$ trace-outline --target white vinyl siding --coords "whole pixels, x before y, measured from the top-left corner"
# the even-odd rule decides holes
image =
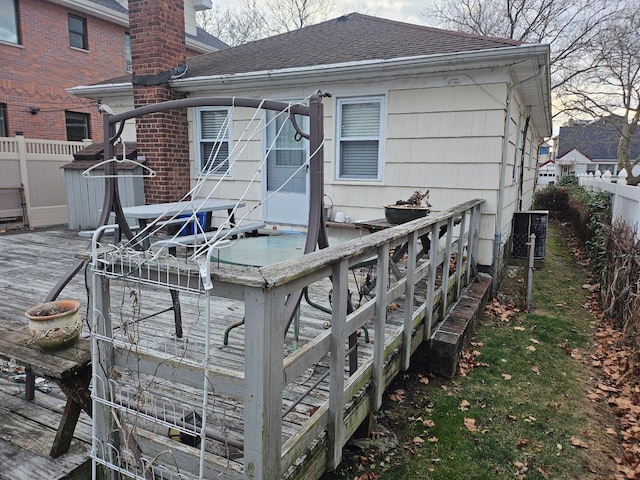
[[[225,108],[204,108],[197,111],[196,120],[198,143],[198,169],[200,173],[210,173],[216,175],[223,175],[229,172],[230,167],[228,159],[230,148],[230,119],[228,119],[229,109]]]
[[[382,116],[382,97],[372,97],[356,99],[343,99],[338,101],[338,130],[337,179],[380,180]]]

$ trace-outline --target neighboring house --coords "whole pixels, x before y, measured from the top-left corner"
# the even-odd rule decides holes
[[[102,139],[102,121],[96,102],[68,94],[65,89],[80,84],[94,83],[123,74],[131,70],[129,23],[126,0],[0,0],[0,137],[14,136],[20,132],[26,137],[53,140],[81,140],[85,138]],[[195,26],[195,10],[212,6],[209,0],[184,0],[186,56],[192,56],[219,50],[228,46]]]
[[[617,158],[617,152],[620,135],[619,130],[605,119],[588,123],[583,121],[560,127],[558,136],[556,161],[558,166],[560,176],[585,174],[608,171],[613,175],[618,175]],[[640,130],[634,135],[631,145],[631,158],[637,158],[640,154]]]
[[[539,146],[538,153],[538,162],[539,166],[549,161],[549,160],[553,160],[553,152],[551,146],[548,142],[544,142]]]
[[[172,91],[191,96],[238,96],[284,100],[302,100],[318,89],[329,91],[333,97],[325,99],[324,189],[333,202],[333,212],[341,211],[354,220],[383,217],[383,205],[408,197],[413,191],[430,189],[433,208],[440,211],[473,198],[485,198],[479,256],[481,265],[487,269],[500,263],[511,234],[513,212],[530,209],[535,181],[540,139],[551,136],[549,45],[529,45],[506,39],[490,38],[408,24],[355,13],[298,30],[190,59],[186,75],[168,82]],[[275,193],[279,185],[270,185],[265,179],[283,163],[300,160],[304,155],[291,155],[283,150],[259,173],[260,186],[250,189],[245,202],[254,209],[254,218],[270,223],[301,225],[306,223],[308,205],[306,176],[293,187]],[[185,154],[192,186],[208,161],[202,156],[211,150],[226,108],[206,107],[187,112],[190,145]],[[116,106],[116,113],[132,107],[135,87],[127,75],[102,84],[77,86],[69,92]],[[256,154],[272,139],[268,130],[260,145],[251,146],[251,155],[236,163],[221,180],[222,186],[216,193],[217,197],[238,198],[260,167]],[[230,135],[222,139],[224,149],[233,147],[250,112],[239,110],[234,117]],[[137,135],[139,150],[150,160],[140,138],[148,136],[146,128]],[[304,142],[290,142],[295,150],[308,151]],[[273,197],[263,205],[263,200],[273,193]],[[162,45],[145,47],[162,49]]]
[[[538,166],[538,172],[536,184],[541,186],[553,184],[557,181],[557,167],[554,161],[550,160],[546,161]]]

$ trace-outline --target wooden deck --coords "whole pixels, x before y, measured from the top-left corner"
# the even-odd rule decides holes
[[[69,451],[54,460],[49,454],[65,404],[65,397],[56,384],[39,377],[34,401],[28,403],[24,398],[24,367],[13,362],[0,360],[0,464],[2,468],[0,478],[27,480],[35,478],[57,479],[62,478],[81,479],[90,478],[91,419],[82,412]],[[28,324],[23,311],[41,302],[66,269],[73,265],[76,251],[87,246],[87,241],[78,237],[77,233],[63,230],[8,232],[0,235],[0,318],[4,328],[20,328]],[[73,280],[64,294],[70,298],[78,298],[83,304],[82,311],[86,312],[86,291],[83,275]]]
[[[0,422],[2,426],[0,437],[0,463],[4,468],[1,474],[13,479],[51,478],[87,478],[91,443],[91,420],[83,411],[69,452],[56,459],[48,455],[64,405],[64,397],[54,383],[39,380],[35,401],[24,401],[24,369],[19,365],[0,360]],[[88,239],[79,237],[77,232],[60,229],[16,231],[0,235],[0,291],[4,300],[0,305],[0,322],[17,330],[27,324],[24,311],[43,300],[51,288],[73,264],[79,253],[88,250]],[[184,339],[175,339],[173,312],[165,312],[143,322],[131,323],[132,316],[140,319],[169,307],[172,301],[165,288],[146,288],[142,291],[126,282],[113,282],[111,305],[113,322],[122,324],[120,331],[124,343],[134,334],[138,345],[173,356],[178,350],[183,357],[198,363],[204,341],[200,336],[205,307],[202,296],[181,292]],[[244,326],[230,331],[228,345],[223,344],[224,332],[228,326],[243,319],[244,310],[238,301],[217,297],[213,303],[212,346],[212,364],[233,371],[242,371],[244,367]],[[232,444],[242,443],[244,427],[242,400],[238,397],[219,398],[213,413],[219,419],[216,430],[223,432]],[[328,386],[325,380],[290,411],[283,419],[283,442],[292,437],[304,421],[326,401]],[[331,321],[331,315],[303,301],[298,342],[302,346],[327,329]],[[283,394],[286,409],[292,405],[328,368],[320,364],[304,373],[299,383],[289,383]],[[196,387],[188,388],[168,381],[154,392],[168,398],[179,398],[187,404],[198,405],[202,392]],[[59,297],[77,299],[82,303],[83,318],[87,318],[88,274],[84,269],[72,280]],[[330,282],[325,281],[315,284],[309,295],[312,302],[329,307]],[[211,441],[211,450],[232,460],[242,456],[242,451],[220,442]],[[134,383],[154,384],[153,375],[142,371]],[[296,342],[292,331],[287,338],[286,351],[293,352]],[[359,350],[370,355],[372,345],[361,340]],[[402,325],[402,319],[398,313],[395,326]],[[127,375],[131,374],[126,365],[119,365]],[[89,336],[87,325],[82,336]],[[167,435],[164,428],[157,435]]]
[[[383,391],[397,373],[409,366],[411,353],[429,336],[469,278],[469,266],[476,251],[481,201],[471,201],[428,221],[371,235],[323,253],[260,269],[216,265],[211,274],[214,286],[210,296],[190,285],[191,279],[200,279],[197,271],[184,275],[182,260],[162,266],[172,277],[158,280],[156,271],[123,275],[121,267],[106,258],[92,286],[90,268],[80,271],[59,297],[79,299],[85,312],[90,293],[96,297],[95,318],[106,318],[105,329],[92,337],[100,358],[91,386],[98,403],[94,410],[98,463],[109,469],[118,470],[142,479],[154,474],[163,478],[258,478],[317,479],[325,469],[340,462],[342,447],[358,426],[380,406]],[[0,389],[0,421],[0,464],[11,479],[53,478],[87,478],[92,431],[91,420],[83,412],[69,452],[54,460],[47,456],[65,399],[54,387],[49,393],[37,391],[34,403],[21,398],[25,387],[14,379],[21,367],[3,362]],[[0,234],[0,290],[5,300],[0,307],[0,321],[15,328],[25,324],[24,311],[40,301],[89,244],[72,231],[51,230]],[[458,241],[448,234],[444,248],[432,241],[428,255],[433,260],[405,261],[418,251],[418,238],[437,235],[443,225],[453,232],[454,220],[463,214]],[[306,286],[310,297],[301,303],[298,337],[290,327],[283,341],[287,295]],[[170,284],[179,289],[184,336],[177,339],[169,291]],[[370,270],[365,261],[376,255],[378,282],[361,302],[357,294]],[[389,250],[407,244],[409,256],[389,269]],[[357,362],[349,367],[349,356],[344,357],[349,338],[357,332]],[[362,305],[352,314],[346,314],[349,292],[353,303]],[[225,329],[245,319],[246,324],[232,330],[225,346]],[[194,414],[205,413],[206,429],[200,429]],[[455,272],[449,269],[451,255],[457,258]],[[406,291],[414,301],[405,308]],[[205,440],[200,444],[190,432]],[[139,281],[146,275],[154,281]]]

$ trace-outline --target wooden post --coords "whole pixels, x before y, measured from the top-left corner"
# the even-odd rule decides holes
[[[285,309],[285,293],[280,289],[267,290],[247,287],[245,295],[245,394],[244,479],[276,480],[281,478],[282,391],[283,387],[283,364]]]
[[[415,230],[409,234],[407,242],[408,242],[406,279],[405,296],[405,306],[403,330],[403,342],[402,363],[401,367],[403,371],[407,371],[410,365],[411,347],[411,337],[413,320],[415,285],[415,279],[417,240],[417,236]]]
[[[378,248],[376,299],[374,321],[375,336],[374,344],[373,367],[373,405],[372,413],[376,411],[381,407],[384,390],[384,359],[385,331],[387,307],[387,294],[389,279],[389,244],[386,243]]]
[[[112,334],[110,311],[110,283],[108,277],[99,275],[92,272],[92,291],[90,296],[93,300],[91,306],[92,356],[93,397],[92,408],[93,415],[92,420],[93,429],[92,450],[92,461],[93,478],[107,478],[102,467],[99,472],[96,457],[113,464],[118,461],[113,454],[117,449],[118,445],[115,425],[110,407],[99,400],[111,401],[108,382],[113,362],[113,351],[111,343],[97,337],[111,338]],[[110,470],[110,479],[115,480],[115,470]]]
[[[424,330],[424,340],[428,341],[431,337],[431,331],[433,316],[433,306],[435,294],[436,261],[438,246],[438,239],[439,227],[438,223],[434,223],[431,227],[431,231],[430,235],[431,241],[430,245],[429,262],[427,282],[427,309],[425,313]]]
[[[458,242],[458,246],[456,262],[456,295],[455,297],[457,301],[460,297],[462,278],[462,267],[464,263],[463,260],[465,241],[467,213],[466,211],[461,213],[461,220],[459,232]],[[469,252],[468,248],[466,252]],[[468,264],[467,267],[468,270]]]
[[[348,290],[348,263],[345,259],[334,265],[332,277],[333,285],[333,295],[330,346],[330,388],[328,434],[329,444],[327,463],[327,469],[334,470],[342,460],[342,452],[343,438],[345,434],[344,419],[344,410],[345,396],[344,392],[346,325]]]
[[[447,309],[448,287],[448,281],[450,269],[450,264],[453,222],[453,217],[450,217],[447,222],[447,226],[446,241],[443,264],[441,289],[442,295],[442,300],[440,309],[441,319],[445,318]]]

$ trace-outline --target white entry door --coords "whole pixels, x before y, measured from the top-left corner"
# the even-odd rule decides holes
[[[308,157],[308,140],[298,137],[287,115],[267,111],[267,117],[268,125],[266,131],[265,151],[271,148],[267,158],[263,185],[265,198],[264,211],[264,221],[292,225],[306,225],[308,221],[309,202],[308,193],[308,167],[305,163]],[[308,122],[306,117],[295,116],[298,124],[305,132],[308,128]]]

